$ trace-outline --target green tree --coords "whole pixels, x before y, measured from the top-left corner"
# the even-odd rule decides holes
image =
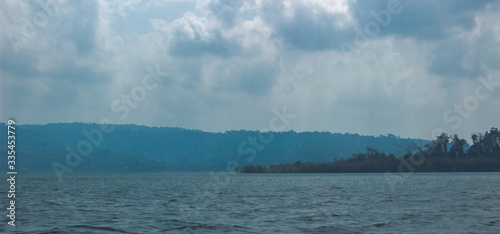
[[[454,136],[452,139],[452,145],[449,153],[450,157],[463,157],[465,156],[464,149],[463,151],[464,146],[468,145],[467,141],[464,139],[460,139],[457,134],[454,134]]]

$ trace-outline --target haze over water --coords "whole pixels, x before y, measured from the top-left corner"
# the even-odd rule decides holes
[[[500,233],[500,4],[500,0],[461,1],[443,0],[178,0],[133,1],[0,0],[0,171],[5,177],[0,195],[1,218],[0,233],[222,233]],[[497,171],[488,173],[330,174],[243,174],[258,172],[420,172]],[[208,171],[229,170],[220,175]]]
[[[437,232],[456,233],[500,233],[500,173],[414,173],[407,176],[380,174],[231,174],[229,182],[224,182],[223,177],[212,178],[208,173],[138,173],[134,174],[70,174],[60,183],[53,179],[53,175],[19,175],[18,197],[16,201],[18,219],[15,227],[0,226],[0,233],[134,233],[174,232],[219,233],[223,232],[252,233],[279,232],[284,233],[433,233]]]

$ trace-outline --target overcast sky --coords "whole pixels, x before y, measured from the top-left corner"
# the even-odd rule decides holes
[[[41,0],[47,5],[40,5],[35,1],[1,0],[0,5],[0,71],[1,123],[12,117],[20,124],[38,124],[60,122],[111,122],[219,131],[242,129],[260,130],[268,127],[275,114],[273,108],[296,115],[283,130],[346,132],[366,135],[393,134],[403,137],[431,138],[434,130],[460,134],[463,138],[470,139],[470,134],[500,126],[500,1],[332,1],[328,0],[254,1],[207,0],[193,1],[67,1]]]

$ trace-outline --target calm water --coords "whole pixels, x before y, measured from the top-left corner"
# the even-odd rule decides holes
[[[408,176],[390,176],[383,174],[236,174],[211,176],[207,173],[166,173],[162,174],[113,174],[67,175],[60,184],[53,175],[19,175],[17,180],[16,227],[6,226],[6,219],[0,227],[0,233],[147,233],[162,232],[215,233],[227,232],[258,233],[280,232],[289,233],[500,233],[500,173],[415,173]],[[2,194],[2,204],[5,218],[7,202]]]

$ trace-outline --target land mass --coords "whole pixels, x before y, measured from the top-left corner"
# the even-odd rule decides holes
[[[496,128],[491,128],[491,130],[482,134],[472,134],[472,144],[467,150],[463,150],[469,145],[467,141],[458,137],[457,135],[451,136],[444,133],[439,136],[434,140],[425,145],[424,149],[416,145],[409,145],[407,153],[399,157],[392,154],[388,155],[380,152],[373,148],[367,147],[367,153],[359,153],[345,159],[340,159],[329,162],[319,162],[321,163],[295,161],[295,163],[286,163],[266,165],[252,164],[235,168],[236,172],[247,173],[353,173],[362,172],[366,173],[373,172],[481,172],[500,171],[500,131]]]
[[[265,164],[292,163],[298,161],[325,162],[347,158],[359,152],[364,152],[368,145],[388,155],[392,154],[397,156],[405,154],[407,144],[424,145],[430,141],[419,139],[402,138],[392,135],[366,136],[348,133],[312,132],[267,132],[240,130],[221,132],[208,132],[171,127],[153,127],[133,125],[105,125],[90,123],[54,123],[41,125],[16,125],[16,169],[20,172],[119,172],[182,171],[202,171],[227,170],[230,163],[233,171],[236,166],[244,166],[248,164]],[[7,125],[0,123],[0,138],[0,142],[7,142]],[[7,152],[6,143],[0,146],[2,152]],[[0,171],[5,171],[8,167],[1,167]]]

